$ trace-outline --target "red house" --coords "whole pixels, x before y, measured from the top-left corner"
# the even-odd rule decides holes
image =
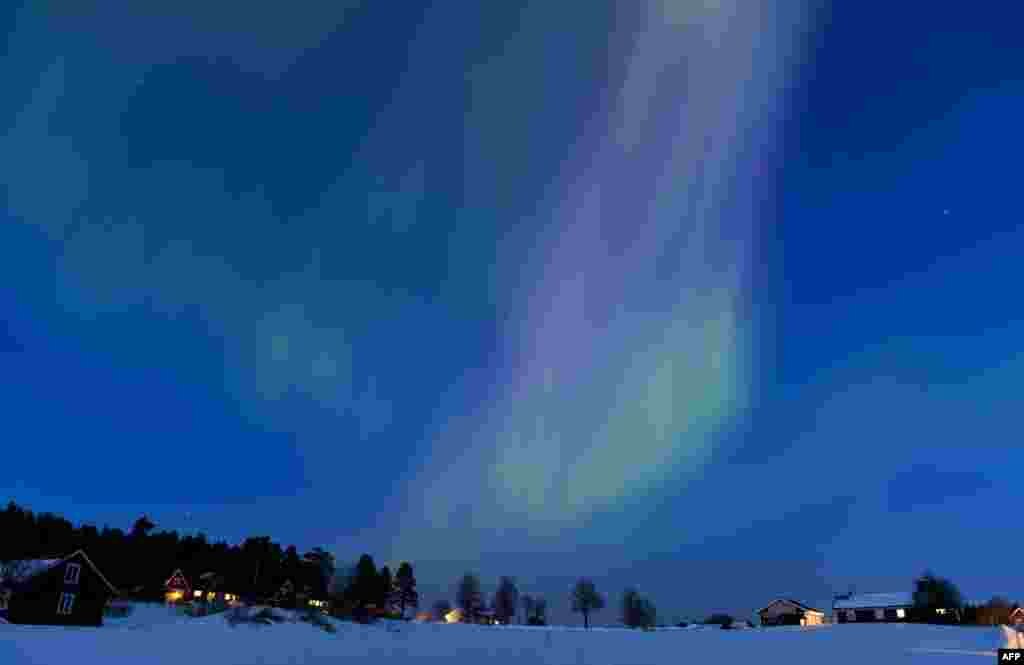
[[[169,603],[174,603],[187,601],[192,599],[193,595],[191,586],[181,569],[176,569],[165,583],[165,600]]]

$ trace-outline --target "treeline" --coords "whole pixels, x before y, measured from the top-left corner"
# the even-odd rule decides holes
[[[107,526],[100,529],[90,524],[75,526],[68,520],[50,513],[36,514],[11,502],[0,515],[0,561],[6,561],[62,556],[79,549],[84,549],[110,581],[127,596],[140,599],[162,600],[165,582],[174,570],[180,568],[194,586],[209,589],[211,585],[228,592],[263,599],[276,595],[286,580],[290,580],[297,591],[321,597],[328,592],[334,572],[333,556],[319,548],[300,554],[294,546],[283,547],[266,536],[249,537],[240,545],[230,545],[225,542],[210,542],[204,534],[181,535],[175,531],[157,530],[156,525],[145,516],[139,517],[127,532]],[[201,576],[212,573],[200,583]]]
[[[177,531],[160,529],[145,515],[138,518],[127,531],[88,524],[75,525],[54,513],[37,514],[12,502],[0,513],[0,562],[63,556],[82,548],[125,597],[141,600],[163,600],[165,584],[173,571],[180,568],[194,588],[238,594],[244,599],[286,605],[295,601],[294,592],[331,600],[334,614],[360,619],[378,616],[405,617],[420,604],[412,565],[405,561],[394,572],[386,565],[378,569],[370,554],[363,554],[355,564],[337,564],[331,554],[318,547],[301,554],[294,546],[283,547],[268,536],[250,536],[238,545],[210,541],[204,533],[180,535]],[[520,593],[513,577],[500,577],[494,597],[485,599],[478,576],[469,572],[457,581],[454,597],[463,621],[546,625],[548,601],[540,595]],[[572,610],[582,615],[584,625],[589,627],[591,614],[604,608],[606,600],[589,578],[579,578],[566,598]],[[621,622],[630,627],[653,627],[657,618],[653,603],[630,588],[622,595]],[[453,605],[441,600],[432,607],[435,620],[444,620]],[[294,591],[292,598],[280,595],[284,582],[291,581]]]
[[[457,582],[454,592],[456,602],[454,606],[446,599],[435,602],[432,608],[434,620],[443,621],[454,608],[461,613],[459,620],[472,623],[486,623],[509,624],[519,622],[527,625],[540,626],[547,624],[547,601],[543,596],[525,593],[521,594],[513,577],[500,576],[496,590],[489,602],[482,592],[479,577],[471,572],[463,575]],[[628,588],[623,592],[620,618],[623,624],[632,628],[653,628],[658,617],[653,601],[640,595],[636,589]],[[582,615],[585,628],[589,628],[591,614],[606,607],[605,596],[598,591],[593,580],[584,577],[578,579],[570,591],[568,600],[571,610]]]
[[[948,579],[936,576],[933,572],[927,571],[915,581],[913,594],[914,606],[911,618],[932,623],[956,623],[968,625],[1000,625],[1009,623],[1011,613],[1019,605],[999,596],[979,604],[965,602],[958,586]]]

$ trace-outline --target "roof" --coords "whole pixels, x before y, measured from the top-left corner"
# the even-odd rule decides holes
[[[176,584],[175,579],[180,577],[180,581],[184,584],[185,588],[191,588],[188,581],[183,572],[180,568],[174,571],[169,579],[165,582],[164,587],[171,587],[172,584]]]
[[[22,583],[58,565],[63,559],[57,558],[51,559],[21,560],[8,562],[6,569],[10,580],[15,583]]]
[[[11,579],[18,584],[23,583],[63,563],[80,555],[82,559],[103,582],[114,595],[119,595],[118,591],[99,570],[84,551],[80,549],[62,558],[54,558],[30,560],[25,560],[9,562],[9,565],[15,568],[15,573]]]
[[[764,607],[757,611],[758,613],[763,612],[773,605],[780,602],[792,604],[797,607],[797,608],[806,612],[810,612],[824,614],[822,611],[808,606],[793,599],[777,598]]]
[[[912,592],[889,592],[887,593],[869,593],[853,594],[848,597],[836,599],[833,604],[834,609],[857,609],[910,607],[914,605]]]

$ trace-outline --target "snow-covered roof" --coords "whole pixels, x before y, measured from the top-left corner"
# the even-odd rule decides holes
[[[886,593],[869,593],[853,594],[845,598],[839,598],[834,601],[833,608],[838,609],[896,608],[913,606],[913,594],[909,592],[890,592]]]
[[[77,556],[86,563],[115,596],[119,594],[118,590],[113,586],[88,557],[83,550],[77,550],[73,553],[63,558],[55,558],[15,561],[9,562],[4,567],[5,575],[9,575],[9,579],[16,584],[21,584],[34,577],[49,570],[54,567]]]
[[[787,603],[792,605],[803,611],[822,614],[822,611],[804,604],[792,599],[784,598],[777,598],[763,608],[761,608],[758,613],[763,612],[772,606],[778,603]]]
[[[23,582],[54,567],[64,559],[46,559],[24,560],[12,561],[7,563],[4,570],[5,576],[9,576],[10,580],[17,583]]]

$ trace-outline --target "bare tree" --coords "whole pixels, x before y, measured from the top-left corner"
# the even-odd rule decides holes
[[[582,613],[584,618],[585,629],[589,629],[589,616],[592,611],[603,609],[605,605],[605,600],[597,591],[593,581],[587,578],[580,578],[576,583],[572,593],[572,611]]]
[[[523,616],[522,623],[527,623],[532,614],[535,601],[534,597],[529,594],[522,594],[520,600],[520,604],[523,610]]]

